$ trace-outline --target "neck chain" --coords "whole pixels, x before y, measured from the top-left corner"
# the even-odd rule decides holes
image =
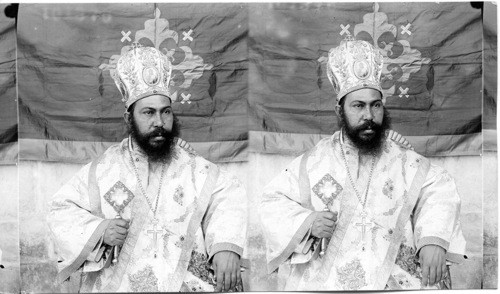
[[[339,142],[340,144],[341,152],[344,163],[347,171],[348,177],[357,197],[359,201],[362,205],[364,211],[367,198],[368,192],[370,185],[375,164],[375,156],[373,156],[372,160],[372,164],[368,181],[365,194],[364,197],[364,201],[361,197],[360,194],[357,190],[351,175],[349,169],[342,145],[343,144]]]
[[[166,164],[163,164],[162,169],[159,185],[154,208],[149,198],[146,194],[139,176],[137,168],[133,160],[132,153],[131,149],[129,152],[130,158],[131,163],[134,169],[135,174],[137,181],[137,182],[144,197],[145,197],[150,208],[153,213],[154,221],[156,221],[156,213],[158,206],[162,184],[166,167]]]

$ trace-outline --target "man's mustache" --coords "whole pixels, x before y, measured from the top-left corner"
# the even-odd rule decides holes
[[[377,130],[381,128],[381,124],[378,124],[373,121],[374,120],[370,120],[365,122],[364,123],[357,127],[356,128],[357,131],[362,131],[370,129],[375,130]]]
[[[158,128],[145,135],[149,138],[157,137],[160,136],[166,138],[170,136],[171,132],[166,130],[162,128]]]

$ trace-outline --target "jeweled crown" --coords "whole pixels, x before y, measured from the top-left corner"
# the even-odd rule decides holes
[[[347,94],[356,90],[364,88],[371,88],[382,92],[380,80],[382,72],[383,62],[382,54],[369,43],[361,40],[355,40],[352,36],[348,35],[348,37],[341,41],[340,46],[330,49],[328,57],[327,75],[337,94],[337,103]]]
[[[145,47],[138,44],[134,43],[130,50],[121,55],[116,65],[116,69],[110,71],[111,75],[115,82],[122,96],[122,101],[125,102],[126,109],[135,102],[146,97],[157,94],[170,97],[169,88],[172,71],[172,66],[169,58],[154,47]]]

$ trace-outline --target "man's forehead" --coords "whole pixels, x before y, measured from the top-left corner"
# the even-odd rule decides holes
[[[368,88],[364,88],[352,92],[348,94],[344,97],[346,99],[346,103],[351,103],[357,101],[362,102],[369,103],[377,101],[382,101],[382,96],[378,90]]]
[[[136,108],[142,109],[143,108],[152,108],[159,109],[167,107],[171,107],[171,103],[170,98],[167,97],[162,95],[151,95],[153,96],[146,97],[137,101],[136,104]]]

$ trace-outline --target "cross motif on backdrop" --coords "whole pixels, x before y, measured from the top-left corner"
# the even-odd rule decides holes
[[[411,23],[409,23],[405,26],[401,25],[402,33],[402,34],[406,34],[405,33],[409,35],[413,34],[411,32],[410,30],[409,32],[409,29],[411,25]]]
[[[183,104],[187,102],[189,104],[192,102],[189,100],[191,96],[191,94],[187,94],[187,95],[183,93],[182,92],[181,97],[184,99],[179,103]]]
[[[131,31],[129,31],[126,33],[123,31],[121,31],[121,33],[123,37],[122,36],[121,41],[122,43],[126,41],[130,42],[132,41],[130,37],[129,36],[131,33]]]
[[[193,37],[191,37],[191,35],[193,32],[193,30],[191,29],[187,32],[184,31],[183,34],[184,35],[183,39],[184,41],[190,39],[188,40],[193,41]]]
[[[346,34],[350,35],[350,33],[348,29],[350,28],[350,26],[348,23],[345,27],[342,23],[340,26],[342,30],[340,33],[340,35],[342,35]]]
[[[405,98],[407,98],[410,96],[407,94],[409,90],[409,88],[404,88],[404,89],[401,87],[399,87],[400,93],[399,97],[402,98],[403,95],[407,97]]]

